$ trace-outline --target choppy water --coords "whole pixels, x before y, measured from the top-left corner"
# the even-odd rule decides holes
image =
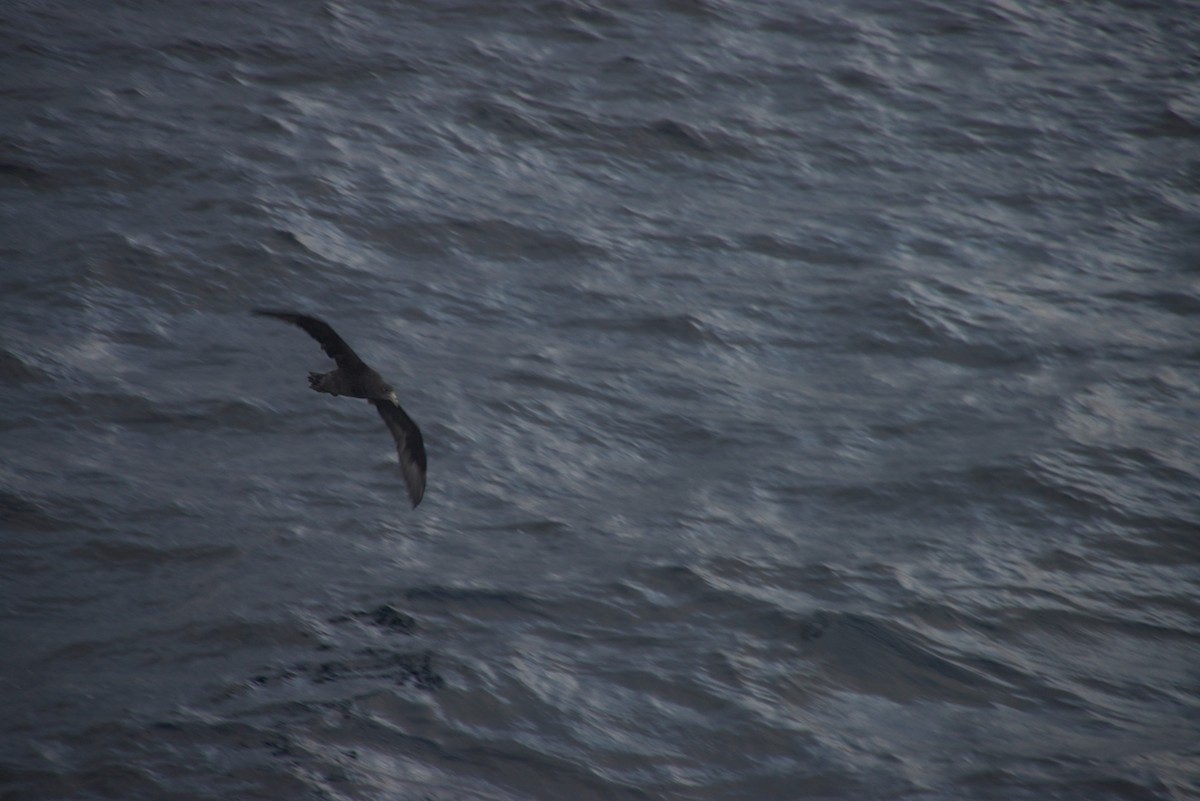
[[[213,3],[7,3],[1,9],[0,270],[0,549],[0,794],[6,799],[1187,799],[1200,797],[1200,74],[1200,18],[1193,3],[879,2],[396,3],[244,1]],[[428,440],[430,489],[419,510],[409,512],[388,433],[366,403],[311,394],[303,377],[328,363],[304,333],[247,314],[261,304],[320,314],[393,382]]]

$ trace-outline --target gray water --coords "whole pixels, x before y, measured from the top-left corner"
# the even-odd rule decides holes
[[[1071,799],[1200,798],[1200,21],[1192,2],[917,2],[353,2],[157,2],[0,5],[0,210],[0,446],[0,797],[11,799]],[[367,403],[309,392],[304,373],[330,364],[304,332],[247,313],[259,305],[320,315],[392,382],[427,438],[430,489],[410,511],[388,433]]]

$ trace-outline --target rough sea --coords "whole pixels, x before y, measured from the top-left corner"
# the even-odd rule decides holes
[[[0,8],[0,798],[5,800],[622,801],[1189,801],[1200,797],[1200,6],[1184,1],[808,0],[180,0],[8,1]],[[310,392],[305,375],[332,365],[304,331],[249,314],[256,307],[297,310],[324,319],[393,385],[426,439],[429,490],[411,510],[387,429],[365,401]]]

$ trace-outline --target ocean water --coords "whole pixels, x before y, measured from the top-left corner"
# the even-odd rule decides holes
[[[157,3],[5,3],[0,17],[0,795],[3,799],[639,799],[1162,800],[1200,798],[1200,16],[1189,2],[728,2],[716,0],[481,2],[164,1]],[[304,376],[330,363],[303,331],[248,314],[255,307],[292,308],[324,318],[395,386],[429,449],[428,494],[410,510],[386,429],[366,402],[311,393]]]

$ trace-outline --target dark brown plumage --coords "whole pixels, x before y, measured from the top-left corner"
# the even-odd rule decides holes
[[[426,478],[426,457],[421,431],[399,404],[395,392],[374,369],[365,364],[343,339],[325,322],[313,317],[293,312],[256,309],[253,313],[260,316],[272,317],[299,326],[318,342],[326,354],[336,362],[337,369],[327,373],[309,373],[310,387],[316,391],[368,400],[377,410],[394,438],[401,469],[414,509],[420,502],[424,493]]]

